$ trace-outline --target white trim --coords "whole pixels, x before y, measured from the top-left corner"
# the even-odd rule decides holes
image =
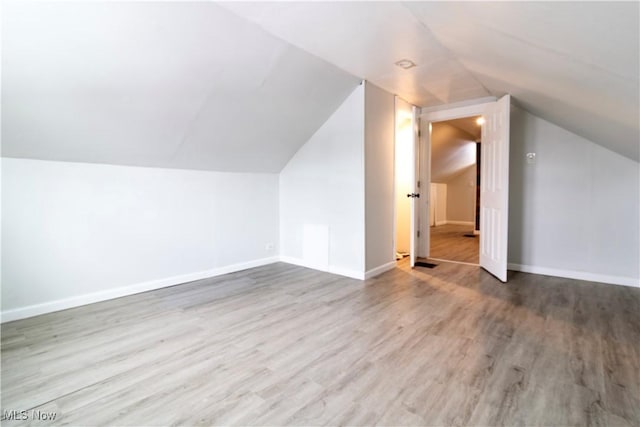
[[[301,259],[288,256],[282,256],[282,254],[279,258],[280,262],[286,263],[303,267],[326,272],[328,271],[328,267],[326,265],[322,265],[310,263]]]
[[[437,226],[446,225],[448,222],[446,220],[442,220],[440,221],[435,221],[435,226]]]
[[[536,266],[518,264],[514,263],[508,263],[508,269],[510,270],[543,275],[560,277],[586,281],[636,287],[640,287],[640,279],[621,276],[614,276],[578,271],[558,269]]]
[[[436,111],[423,111],[420,118],[430,122],[436,122],[467,117],[485,114],[487,108],[495,104],[495,100],[489,102],[485,102],[464,106],[457,107],[445,106],[441,106],[442,108]]]
[[[387,263],[366,271],[364,276],[365,280],[368,279],[372,278],[392,269],[396,268],[396,261],[392,261],[392,262]]]
[[[418,142],[419,152],[419,168],[418,173],[424,189],[424,201],[419,204],[422,209],[418,214],[422,213],[422,217],[419,216],[419,229],[423,237],[419,239],[418,252],[418,256],[424,258],[428,258],[430,254],[430,250],[431,238],[430,234],[431,220],[431,161],[432,157],[431,134],[431,122],[424,121],[421,114],[419,121],[419,129],[421,137]],[[434,210],[434,226],[435,224],[435,208]]]
[[[420,126],[424,131],[423,139],[419,142],[425,141],[428,146],[424,149],[425,157],[421,157],[421,161],[428,163],[421,172],[421,181],[427,183],[431,183],[431,126],[433,122],[443,121],[485,114],[487,109],[496,103],[498,98],[491,96],[427,108],[422,108],[421,113],[419,117],[421,122]],[[431,223],[429,216],[429,205],[425,210],[426,221],[421,222],[420,227],[420,231],[429,237]],[[422,242],[426,247],[421,255],[427,258],[430,256],[430,245],[423,238]],[[430,187],[427,193],[427,198],[429,195]],[[427,200],[427,204],[430,204],[430,200]]]
[[[354,270],[333,266],[330,265],[328,272],[330,273],[347,277],[360,280],[365,280],[365,273]]]
[[[397,250],[398,229],[397,231],[398,214],[397,210],[398,204],[396,200],[396,195],[398,183],[396,164],[397,159],[396,155],[397,151],[398,122],[397,118],[398,114],[398,95],[394,95],[394,123],[393,127],[394,131],[393,150],[393,189],[392,193],[393,215],[393,224],[392,228],[393,232],[393,257],[395,258]]]
[[[280,256],[279,259],[282,262],[307,268],[339,275],[360,280],[365,280],[365,273],[354,270],[348,269],[342,267],[321,265],[317,265],[298,258],[287,256]]]
[[[475,222],[471,221],[460,221],[452,220],[449,220],[445,221],[446,224],[457,225],[471,226],[475,226]]]
[[[421,110],[421,114],[427,114],[441,111],[445,110],[449,110],[463,107],[474,106],[480,104],[485,104],[495,102],[498,98],[494,96],[487,96],[489,97],[484,97],[447,104],[439,105],[427,108],[423,107]]]
[[[75,296],[14,309],[3,311],[1,315],[1,323],[17,320],[76,307],[122,297],[153,290],[226,274],[274,263],[279,261],[279,257],[275,256],[226,266],[204,271],[175,276],[167,278],[154,280],[82,295]]]

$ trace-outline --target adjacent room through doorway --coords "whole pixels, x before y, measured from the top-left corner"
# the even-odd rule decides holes
[[[480,169],[480,144],[482,119],[481,115],[433,123],[431,138],[431,151],[430,214],[430,246],[429,259],[479,264],[479,225]]]
[[[406,196],[414,190],[412,182],[415,178],[415,151],[412,116],[413,112],[412,105],[400,98],[396,98],[395,143],[395,246],[397,260],[409,256],[411,251],[411,235],[412,231],[411,222],[412,220],[410,199]]]

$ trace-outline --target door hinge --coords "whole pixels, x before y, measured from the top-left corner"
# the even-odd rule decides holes
[[[420,182],[418,179],[417,184],[417,188],[420,188]]]
[[[420,237],[420,232],[418,229],[417,233],[417,237]]]

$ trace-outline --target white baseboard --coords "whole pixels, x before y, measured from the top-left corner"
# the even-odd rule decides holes
[[[329,266],[328,272],[330,273],[339,275],[355,279],[361,280],[365,280],[365,273],[354,270],[333,266]]]
[[[387,263],[372,269],[365,272],[364,278],[369,279],[379,275],[396,267],[396,261],[392,261],[392,262]]]
[[[471,221],[462,221],[448,220],[447,219],[446,224],[457,225],[471,226],[475,226],[475,222]]]
[[[278,262],[280,257],[275,256],[226,266],[204,271],[175,276],[167,278],[154,280],[97,292],[65,298],[48,302],[28,306],[4,311],[1,314],[1,323],[17,320],[98,302],[130,295],[198,280],[222,275],[234,272]]]
[[[557,269],[512,263],[508,263],[508,269],[510,270],[543,275],[560,277],[580,280],[635,287],[640,287],[640,279],[620,276],[613,276],[577,271]]]
[[[304,260],[298,258],[287,256],[280,256],[280,261],[286,263],[300,266],[312,269],[331,273],[347,277],[361,280],[365,280],[365,273],[354,270],[344,268],[335,266],[319,265],[315,265]]]
[[[442,220],[440,221],[435,221],[435,226],[448,225],[462,225],[466,226],[475,227],[475,222],[471,221],[464,221],[446,220]]]
[[[362,280],[374,277],[395,267],[396,261],[387,263],[363,273],[355,270],[332,266],[314,266],[300,259],[286,256],[275,256],[226,266],[204,271],[175,276],[167,278],[149,281],[113,289],[61,299],[44,303],[3,311],[1,315],[1,323],[8,322],[89,304],[139,293],[239,271],[270,264],[279,261]],[[617,276],[603,275],[585,272],[565,270],[509,263],[508,268],[515,271],[575,279],[580,280],[636,287],[640,287],[640,279]]]

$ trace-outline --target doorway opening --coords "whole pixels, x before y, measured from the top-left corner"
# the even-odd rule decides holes
[[[412,247],[415,243],[412,234],[416,232],[414,228],[414,215],[411,210],[413,201],[409,196],[415,192],[416,168],[416,135],[415,110],[412,105],[400,98],[396,97],[395,106],[395,198],[394,202],[395,208],[395,229],[394,233],[395,253],[396,261],[411,257]]]
[[[481,134],[480,150],[475,137],[467,138],[471,148],[467,149],[480,165],[475,172],[476,179],[465,181],[474,196],[472,219],[473,225],[463,234],[463,238],[475,239],[464,234],[479,235],[479,255],[474,265],[478,265],[503,282],[507,282],[508,211],[509,167],[510,95],[506,95],[495,101],[466,103],[460,106],[435,107],[419,114],[417,108],[396,97],[396,166],[394,242],[396,255],[402,256],[404,251],[400,243],[402,230],[406,230],[406,214],[403,218],[402,210],[406,208],[406,200],[402,199],[405,194],[409,201],[409,264],[413,269],[418,258],[435,259],[431,253],[431,217],[438,221],[436,212],[438,201],[430,203],[431,183],[438,184],[437,179],[432,180],[432,129],[437,123],[472,117],[477,120],[480,116],[485,120],[480,128]],[[404,170],[409,180],[408,192],[401,179]],[[406,159],[400,154],[404,140],[409,154]],[[478,198],[478,168],[481,175],[479,179],[480,186]],[[445,222],[454,222],[445,215]]]
[[[432,123],[431,136],[429,214],[429,258],[433,260],[450,261],[479,265],[480,206],[480,157],[482,116],[477,115]]]
[[[479,215],[479,266],[487,271],[503,282],[507,282],[508,216],[510,105],[511,99],[509,94],[495,101],[471,103],[456,107],[450,106],[423,111],[419,121],[421,150],[419,154],[421,168],[418,176],[423,182],[431,183],[431,167],[432,145],[431,141],[433,126],[440,122],[477,116],[482,116],[484,122],[481,127],[481,143]],[[420,202],[418,211],[419,217],[427,220],[422,221],[419,230],[424,237],[418,239],[418,244],[414,247],[419,256],[430,258],[430,217],[431,212],[429,202]],[[430,185],[424,185],[422,190],[425,194],[424,199],[429,199]]]

